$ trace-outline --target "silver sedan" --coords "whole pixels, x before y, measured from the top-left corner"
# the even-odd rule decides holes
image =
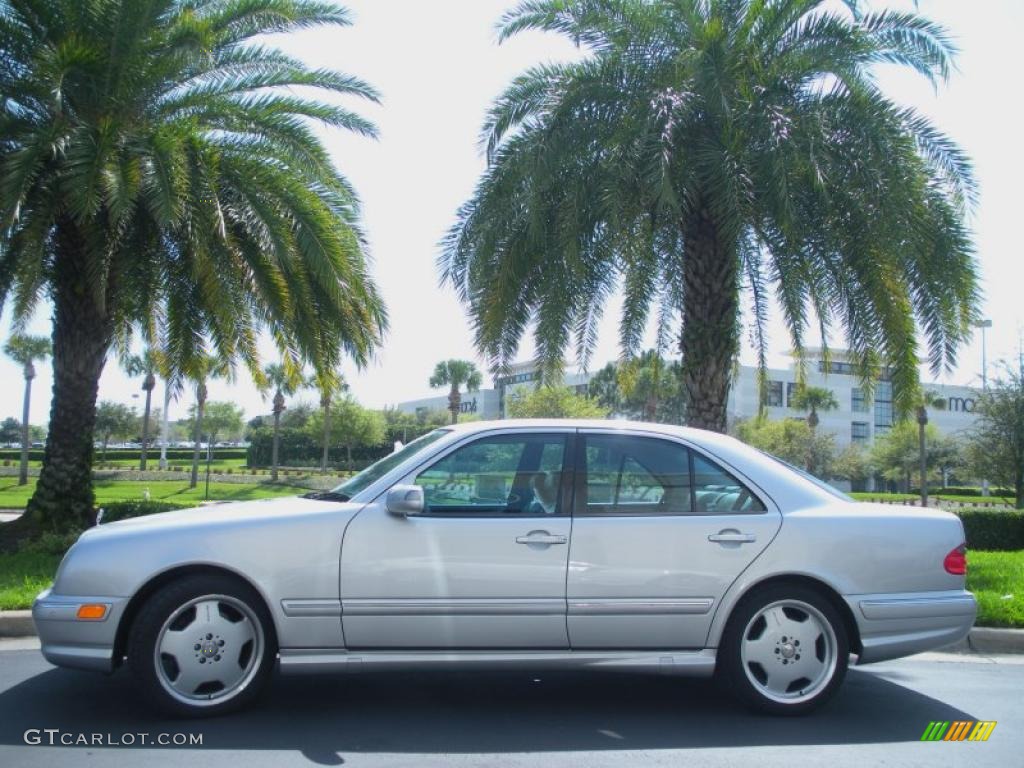
[[[612,668],[720,678],[742,701],[765,712],[804,714],[835,694],[852,656],[861,665],[955,643],[969,631],[977,612],[974,597],[966,591],[964,533],[957,516],[929,509],[862,504],[730,437],[691,429],[644,423],[545,420],[480,422],[432,431],[326,493],[178,511],[102,525],[85,532],[65,557],[52,588],[39,595],[32,610],[46,658],[56,665],[111,671],[125,663],[154,702],[175,714],[208,715],[236,709],[255,697],[276,665],[285,674],[368,669],[487,666]]]

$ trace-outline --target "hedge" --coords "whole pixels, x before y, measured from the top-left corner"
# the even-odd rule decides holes
[[[103,513],[102,524],[110,522],[185,508],[195,504],[184,505],[172,502],[136,500],[112,502],[102,505]]]
[[[969,549],[999,551],[1024,550],[1024,511],[1007,511],[973,508],[967,508],[955,511],[964,524],[966,542]]]
[[[984,498],[980,487],[965,487],[951,486],[949,487],[930,487],[929,491],[932,495],[951,496],[958,496]],[[996,487],[993,486],[989,488],[989,496],[1006,497],[1013,497],[1015,493],[1013,489]],[[916,494],[920,493],[920,488],[912,488],[911,493]]]
[[[109,448],[106,453],[106,461],[121,460],[139,460],[141,456],[141,449]],[[218,460],[245,459],[247,455],[246,448],[213,448],[213,459]],[[191,462],[193,454],[193,448],[183,449],[177,448],[167,450],[167,460],[183,462]],[[20,449],[0,449],[0,460],[20,460]],[[159,460],[160,452],[159,446],[151,446],[146,453],[149,461]],[[29,461],[42,461],[44,449],[31,449],[29,453]],[[94,460],[99,461],[101,452],[98,448],[94,450]],[[200,454],[203,461],[206,457],[206,450],[203,446]]]
[[[279,465],[295,467],[318,467],[322,454],[322,446],[318,438],[299,428],[282,427],[279,433]],[[394,447],[390,444],[353,446],[351,452],[351,466],[347,461],[348,452],[344,446],[335,441],[329,446],[330,468],[360,469],[391,453]],[[272,458],[273,432],[272,427],[259,427],[249,431],[248,466],[270,467]]]

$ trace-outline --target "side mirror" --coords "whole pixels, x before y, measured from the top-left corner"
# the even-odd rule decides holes
[[[407,517],[423,514],[425,507],[425,500],[423,488],[416,485],[398,485],[389,490],[386,497],[386,507],[389,513],[399,516]]]

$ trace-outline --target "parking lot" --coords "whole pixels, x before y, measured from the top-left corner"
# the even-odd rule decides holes
[[[138,700],[129,675],[102,676],[50,667],[29,641],[0,641],[0,765],[90,765],[179,766],[214,763],[247,767],[299,765],[399,766],[466,765],[508,766],[831,765],[1020,765],[1024,746],[1024,658],[929,654],[851,671],[838,697],[819,714],[800,719],[763,718],[742,711],[709,681],[604,673],[486,673],[358,674],[316,678],[276,678],[257,706],[243,713],[208,721],[175,721],[156,717]],[[921,743],[921,735],[931,720],[997,720],[990,740],[983,743]],[[171,740],[201,736],[201,746],[142,746],[164,734]],[[82,736],[121,746],[48,746],[48,740],[83,741]],[[26,746],[25,733],[40,743]]]

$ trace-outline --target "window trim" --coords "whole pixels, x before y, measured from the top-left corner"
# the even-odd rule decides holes
[[[575,445],[577,438],[575,430],[542,430],[523,429],[519,430],[499,430],[476,433],[453,445],[449,449],[435,455],[406,475],[398,484],[415,484],[416,478],[456,452],[485,440],[508,439],[562,438],[564,445],[561,474],[558,495],[558,511],[554,514],[518,512],[477,512],[471,511],[431,512],[428,506],[415,518],[430,519],[489,519],[516,520],[559,519],[571,517],[575,485],[573,475]]]
[[[756,515],[778,510],[774,502],[769,500],[761,489],[742,473],[736,471],[732,466],[690,442],[667,435],[634,431],[621,431],[586,429],[579,430],[576,441],[575,460],[572,473],[574,481],[572,515],[578,517],[664,518],[670,517],[704,519],[729,515]],[[581,501],[587,498],[586,445],[587,437],[626,438],[654,440],[687,449],[691,512],[641,512],[591,511],[582,506]],[[694,483],[694,458],[695,454],[731,477],[761,505],[762,510],[697,513],[696,490]]]

